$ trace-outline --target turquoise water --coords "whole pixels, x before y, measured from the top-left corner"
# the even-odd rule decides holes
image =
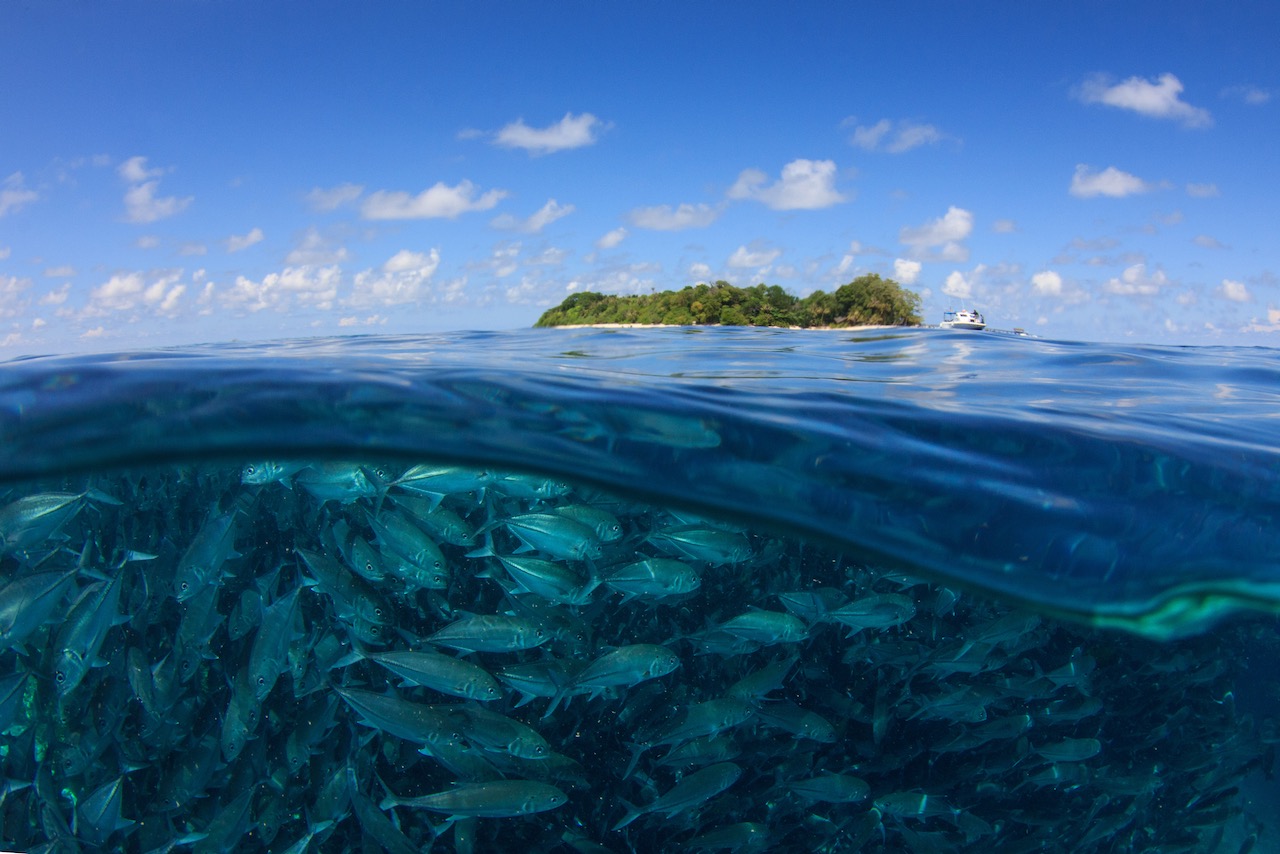
[[[348,850],[367,838],[391,850],[528,847],[532,850],[972,850],[1229,850],[1274,842],[1266,799],[1277,738],[1280,474],[1275,425],[1280,358],[1271,349],[1126,347],[934,330],[838,332],[702,329],[578,330],[313,340],[6,362],[0,369],[0,641],[0,742],[8,788],[0,805],[0,842],[22,848],[53,840],[145,851],[175,844],[213,850],[233,837],[250,849]],[[469,683],[406,680],[376,655],[428,650],[476,666]],[[506,621],[473,647],[450,645],[447,628],[474,615]],[[631,647],[648,664],[597,675]],[[70,652],[91,661],[63,688]]]

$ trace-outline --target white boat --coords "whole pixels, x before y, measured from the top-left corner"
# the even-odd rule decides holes
[[[977,311],[970,309],[961,309],[957,311],[945,311],[943,320],[940,325],[945,328],[976,330],[983,330],[986,326],[985,318]]]

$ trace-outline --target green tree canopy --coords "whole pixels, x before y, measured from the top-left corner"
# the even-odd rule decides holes
[[[572,294],[558,306],[545,312],[534,325],[538,327],[618,323],[689,325],[741,325],[795,327],[844,327],[862,325],[920,325],[920,297],[892,280],[870,273],[839,287],[834,293],[818,291],[801,300],[778,286],[761,284],[742,289],[723,281],[693,285],[680,290],[630,296],[613,295],[587,291]]]

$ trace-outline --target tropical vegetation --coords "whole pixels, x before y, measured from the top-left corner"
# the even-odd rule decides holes
[[[558,306],[545,312],[534,325],[538,327],[601,324],[634,324],[811,327],[844,327],[866,325],[921,325],[920,297],[891,279],[868,273],[828,293],[820,290],[800,299],[776,285],[740,288],[723,281],[693,285],[680,290],[628,296],[585,291],[572,294]]]

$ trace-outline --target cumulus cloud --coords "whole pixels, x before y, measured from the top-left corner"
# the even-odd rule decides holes
[[[1017,230],[1017,225],[1015,221],[1008,219],[1000,219],[993,222],[992,227],[993,232],[1002,234],[1015,233]]]
[[[1189,196],[1196,198],[1208,198],[1220,196],[1220,191],[1216,184],[1212,183],[1188,183],[1186,186],[1186,191]]]
[[[520,220],[509,214],[503,214],[493,220],[490,224],[495,228],[518,231],[523,233],[534,234],[538,233],[549,224],[572,213],[575,209],[573,204],[560,205],[554,198],[548,200],[543,207],[526,219]]]
[[[973,231],[973,216],[970,211],[951,205],[943,216],[916,227],[904,227],[900,230],[899,239],[902,244],[910,247],[916,256],[928,259],[962,262],[968,259],[968,249],[961,244]]]
[[[142,183],[165,174],[163,169],[149,169],[146,164],[147,158],[143,156],[135,156],[126,160],[117,167],[117,172],[122,179],[129,183]]]
[[[145,156],[135,156],[122,163],[117,169],[118,175],[131,185],[125,192],[124,199],[126,221],[137,223],[150,223],[176,215],[189,206],[194,197],[158,196],[159,178],[166,170],[158,168],[147,168]]]
[[[231,253],[237,252],[247,248],[260,242],[264,239],[264,232],[259,228],[255,227],[245,235],[233,235],[226,239],[226,243],[227,251]]]
[[[509,194],[504,190],[492,189],[477,196],[477,187],[468,180],[464,180],[452,187],[440,182],[414,196],[402,191],[376,191],[367,197],[361,207],[362,216],[366,219],[376,220],[447,218],[452,219],[464,213],[490,210]]]
[[[19,171],[9,175],[0,184],[0,216],[15,213],[23,207],[38,198],[38,193],[25,187],[23,173]]]
[[[760,170],[748,169],[741,172],[737,180],[727,193],[728,197],[734,199],[752,199],[763,203],[775,210],[810,210],[826,208],[844,201],[845,197],[835,190],[836,165],[833,161],[798,159],[784,165],[779,181],[767,186],[768,177]]]
[[[1063,291],[1063,281],[1061,275],[1054,271],[1049,270],[1034,274],[1031,278],[1031,284],[1036,294],[1048,296],[1060,296]]]
[[[430,296],[430,283],[440,263],[439,251],[434,248],[426,253],[401,250],[385,262],[379,270],[368,270],[355,274],[352,293],[346,304],[353,307],[393,306],[424,301]]]
[[[341,263],[347,259],[348,253],[345,247],[335,246],[316,229],[313,227],[308,229],[299,243],[286,257],[286,264],[296,267],[305,267],[331,265]]]
[[[952,271],[947,277],[943,286],[942,291],[945,295],[964,300],[972,297],[974,280],[976,280],[977,271],[973,274],[967,276],[959,271]]]
[[[1250,302],[1252,298],[1244,283],[1237,281],[1224,278],[1219,289],[1219,293],[1228,300],[1238,302]]]
[[[695,262],[690,265],[688,274],[698,281],[708,281],[712,275],[712,271],[708,264],[700,262]]]
[[[775,249],[749,249],[743,244],[730,257],[727,262],[728,266],[732,268],[757,268],[765,266],[771,263],[781,255],[781,250]]]
[[[71,277],[76,275],[76,271],[74,267],[69,265],[61,265],[63,266],[51,267],[44,270],[43,275],[48,278],[64,278]]]
[[[217,296],[224,306],[237,311],[254,313],[266,310],[287,311],[296,305],[327,310],[333,307],[342,278],[340,268],[334,265],[321,267],[303,265],[286,268],[278,273],[269,273],[258,282],[241,275],[230,288],[219,292]]]
[[[1212,118],[1207,110],[1193,106],[1182,100],[1183,85],[1177,77],[1170,73],[1164,73],[1153,82],[1136,76],[1114,84],[1107,75],[1094,75],[1081,84],[1076,91],[1076,95],[1084,104],[1102,104],[1139,113],[1148,117],[1175,120],[1190,128],[1204,128],[1212,125]]]
[[[1111,279],[1103,286],[1106,292],[1119,295],[1127,295],[1150,296],[1155,295],[1168,281],[1164,273],[1158,270],[1150,275],[1147,274],[1145,264],[1137,263],[1125,268],[1120,277]]]
[[[944,136],[935,126],[928,124],[921,124],[905,120],[895,122],[888,119],[882,119],[874,125],[856,127],[850,141],[854,145],[868,151],[882,150],[891,153],[902,153],[924,145],[933,144],[942,140]]]
[[[329,212],[351,203],[358,199],[364,190],[364,186],[352,183],[344,183],[331,188],[314,188],[306,195],[305,199],[309,207],[316,212]]]
[[[1102,196],[1117,198],[1151,191],[1157,186],[1111,166],[1100,172],[1093,171],[1087,164],[1077,164],[1069,190],[1070,195],[1082,198]]]
[[[663,231],[676,231],[710,226],[720,215],[722,209],[704,204],[690,204],[684,203],[673,209],[670,205],[635,208],[629,213],[628,218],[634,227]]]
[[[894,279],[904,285],[911,285],[916,282],[922,270],[922,265],[919,261],[897,258],[894,262]]]
[[[188,287],[181,282],[182,271],[166,271],[148,276],[140,271],[114,274],[105,282],[92,290],[85,311],[86,316],[100,316],[113,312],[149,311],[155,314],[169,316],[177,313],[179,302]]]
[[[523,149],[534,155],[545,154],[592,145],[597,141],[597,134],[602,128],[602,122],[591,113],[584,113],[576,116],[567,112],[560,121],[543,128],[530,127],[520,119],[500,129],[494,137],[495,144],[505,147]]]
[[[598,239],[595,244],[596,248],[601,249],[610,249],[619,245],[626,237],[628,233],[626,227],[620,227],[610,231]]]

